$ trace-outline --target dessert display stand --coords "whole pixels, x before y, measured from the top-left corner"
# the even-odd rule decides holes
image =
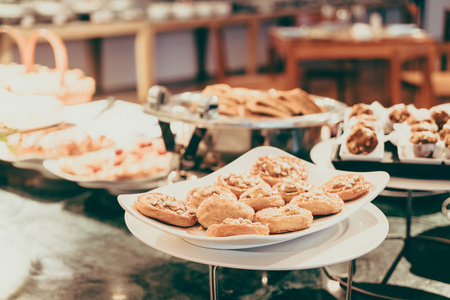
[[[450,245],[450,239],[435,236],[419,235],[412,237],[411,232],[413,212],[412,204],[414,199],[425,196],[450,193],[450,184],[448,180],[393,177],[391,176],[385,190],[379,195],[394,197],[406,198],[405,214],[404,215],[406,226],[405,234],[401,236],[388,236],[387,239],[400,239],[404,240],[404,245],[402,249],[395,259],[393,263],[382,280],[381,285],[386,285],[388,281],[401,259],[405,254],[408,244],[412,238],[437,243],[441,243],[445,245]],[[319,166],[329,168],[334,168],[332,160],[335,142],[333,138],[319,143],[312,148],[311,153],[311,158],[314,163]],[[449,218],[447,207],[450,201],[449,197],[442,205],[442,212]],[[374,294],[367,291],[360,291],[372,295]],[[374,295],[376,296],[383,297],[382,295]]]
[[[379,246],[387,236],[389,226],[385,215],[374,205],[369,203],[341,222],[331,227],[288,241],[256,247],[233,249],[208,248],[195,245],[183,239],[147,225],[127,212],[125,214],[125,221],[128,228],[133,235],[152,248],[178,258],[189,261],[209,265],[209,277],[210,299],[215,300],[219,298],[218,268],[222,267],[240,269],[269,271],[294,270],[303,270],[317,268],[322,268],[326,266],[341,263],[348,263],[348,271],[346,299],[351,299],[352,283],[356,259],[370,252]]]

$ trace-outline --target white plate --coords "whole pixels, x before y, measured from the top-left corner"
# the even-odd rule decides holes
[[[81,186],[88,188],[102,188],[113,191],[113,194],[117,194],[137,191],[148,190],[156,187],[155,183],[161,182],[166,180],[171,172],[177,168],[178,164],[178,156],[169,152],[168,157],[169,161],[167,170],[146,177],[123,180],[102,180],[89,177],[71,175],[60,170],[60,165],[61,159],[47,159],[42,162],[44,169],[54,175],[69,181],[77,182]]]
[[[374,204],[369,203],[344,221],[321,231],[296,239],[274,245],[238,250],[231,250],[209,249],[195,246],[178,237],[165,233],[142,222],[125,212],[125,222],[132,234],[150,247],[178,258],[199,263],[232,268],[258,270],[296,270],[316,268],[348,261],[363,256],[379,246],[387,236],[389,224],[385,216]]]
[[[347,202],[341,212],[335,215],[322,217],[315,219],[311,227],[305,230],[281,234],[273,234],[268,236],[250,235],[246,235],[226,237],[207,237],[204,230],[199,225],[189,228],[183,228],[169,225],[147,217],[139,213],[133,206],[133,204],[139,194],[126,194],[118,196],[118,200],[122,208],[139,220],[145,223],[149,226],[182,238],[193,244],[209,248],[226,249],[234,249],[255,247],[283,242],[313,233],[324,229],[343,221],[366,204],[373,200],[376,196],[382,192],[389,180],[389,175],[385,172],[368,172],[366,173],[361,173],[365,179],[373,183],[372,189],[364,196],[356,200]],[[234,161],[217,171],[199,179],[181,182],[169,185],[153,190],[153,192],[159,192],[175,196],[178,200],[184,200],[187,192],[197,186],[213,184],[219,174],[225,175],[231,173],[245,173],[250,171],[251,167],[258,157],[265,155],[292,155],[280,149],[268,146],[263,146],[252,149]],[[318,186],[324,183],[333,176],[350,172],[339,171],[331,169],[324,169],[308,162],[304,162],[309,173],[308,181]]]

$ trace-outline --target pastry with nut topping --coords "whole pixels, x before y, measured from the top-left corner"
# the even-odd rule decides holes
[[[270,235],[269,227],[258,222],[252,222],[251,220],[247,219],[240,218],[236,219],[227,218],[220,224],[215,224],[210,226],[206,231],[206,236],[215,237],[223,237],[241,235]]]
[[[302,193],[308,192],[314,187],[313,184],[308,182],[304,180],[292,178],[289,178],[279,182],[272,186],[272,190],[273,190],[281,196],[286,203],[290,202],[292,198]]]
[[[195,225],[197,222],[196,211],[192,206],[185,205],[172,196],[160,193],[155,193],[150,192],[139,195],[133,206],[142,214],[148,217],[173,225],[181,227],[189,227]]]
[[[262,178],[251,174],[243,173],[230,173],[226,175],[219,175],[216,180],[216,184],[227,188],[233,192],[237,196],[235,197],[240,197],[241,194],[250,188],[255,186],[264,182]]]
[[[252,207],[244,203],[238,201],[230,200],[232,201],[227,201],[216,195],[213,195],[203,201],[200,205],[197,210],[197,215],[198,221],[202,226],[204,228],[208,228],[214,224],[219,224],[223,222],[227,218],[237,219],[241,218],[246,219],[253,220],[254,215],[255,213]]]
[[[211,196],[216,195],[226,200],[238,200],[235,194],[229,189],[227,187],[214,185],[208,185],[206,186],[199,186],[192,189],[187,193],[185,203],[193,207],[198,208],[202,201],[210,197]]]
[[[306,180],[308,175],[304,162],[299,158],[292,156],[260,156],[253,165],[251,170],[251,174],[259,176],[268,183],[272,186],[277,183],[289,178],[295,178],[299,179]]]
[[[342,174],[333,177],[325,183],[319,188],[324,191],[330,193],[334,193],[338,195],[343,201],[353,200],[361,196],[369,191],[373,183],[365,180],[363,176],[358,174]]]
[[[413,132],[409,140],[413,148],[413,152],[416,157],[432,157],[436,149],[436,145],[438,141],[438,134],[428,131],[420,131],[418,132]]]
[[[300,194],[292,199],[290,203],[297,205],[302,208],[312,211],[313,216],[320,215],[327,215],[336,214],[342,211],[344,206],[344,202],[338,195],[333,193],[329,193],[317,190],[318,191],[312,191]]]
[[[267,224],[269,227],[270,233],[283,233],[302,230],[309,228],[312,224],[313,220],[313,216],[311,211],[301,208],[296,205],[290,203],[286,205],[276,208],[267,208],[256,212],[254,218],[254,222],[259,222],[263,224]]]
[[[264,182],[256,186],[251,188],[246,191],[239,197],[239,201],[244,203],[252,207],[256,211],[266,208],[271,207],[279,207],[284,205],[285,203],[282,197],[277,193],[272,190],[270,185]]]

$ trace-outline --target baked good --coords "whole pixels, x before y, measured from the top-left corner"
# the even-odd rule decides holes
[[[392,123],[402,123],[408,119],[411,115],[410,111],[409,111],[407,106],[403,103],[402,103],[392,106],[388,115],[389,119]]]
[[[151,218],[173,225],[181,227],[189,227],[194,225],[197,221],[195,209],[187,205],[185,205],[172,196],[160,193],[155,193],[150,192],[139,195],[134,203],[134,207],[142,214]]]
[[[295,178],[288,178],[284,180],[277,183],[272,186],[272,189],[282,197],[285,203],[289,203],[293,197],[310,190],[314,187],[312,184],[304,180],[299,179]]]
[[[359,126],[351,129],[351,130],[346,139],[346,145],[349,152],[353,154],[368,154],[375,150],[379,142],[378,137],[374,129],[367,127]]]
[[[264,182],[258,185],[248,189],[248,190],[241,194],[239,201],[244,203],[252,207],[256,211],[269,207],[276,207],[283,206],[285,203],[282,197],[277,193],[272,190],[270,185]]]
[[[446,124],[443,125],[441,130],[439,131],[439,135],[441,140],[444,140],[445,137],[449,135],[450,135],[450,121],[447,121]]]
[[[419,116],[411,115],[406,121],[407,125],[411,126],[412,125],[419,123],[426,122],[433,124],[435,124],[435,120],[433,118],[426,116]]]
[[[210,226],[214,224],[219,224],[223,222],[227,218],[237,219],[241,218],[246,219],[253,220],[254,212],[253,208],[246,204],[238,201],[230,200],[232,201],[225,200],[217,195],[213,195],[201,202],[197,210],[197,215],[198,221],[204,228],[208,228]]]
[[[442,138],[444,146],[443,153],[445,159],[450,159],[450,135],[446,135],[443,139]]]
[[[426,122],[420,122],[410,125],[410,128],[411,132],[425,131],[429,131],[433,133],[437,133],[439,129],[438,125],[434,123]]]
[[[306,180],[308,175],[304,162],[299,158],[292,156],[269,156],[260,156],[253,165],[250,172],[251,174],[259,176],[265,181],[271,185],[271,186],[277,183],[282,181],[287,178],[295,178],[299,179]]]
[[[220,224],[214,224],[208,227],[206,231],[206,236],[215,237],[222,237],[231,236],[252,234],[253,235],[269,235],[270,232],[268,226],[262,224],[258,222],[252,222],[251,220],[247,219],[240,218],[236,219],[227,218]]]
[[[434,120],[440,129],[442,128],[444,124],[446,124],[450,119],[450,113],[444,110],[440,110],[436,109],[436,110],[431,111],[430,115]]]
[[[358,174],[341,174],[333,177],[325,183],[320,187],[323,191],[331,193],[336,193],[341,199],[345,201],[352,200],[358,198],[369,191],[373,183],[365,180],[363,176]]]
[[[256,212],[254,218],[254,222],[259,222],[265,224],[269,226],[270,233],[282,233],[302,230],[310,227],[313,221],[313,216],[311,211],[301,208],[299,206],[289,203],[284,206],[273,208],[273,207],[264,209]]]
[[[359,103],[354,105],[353,105],[349,114],[349,118],[365,114],[366,115],[373,115],[374,113],[370,105],[368,104],[363,103]]]
[[[320,215],[326,215],[335,214],[340,212],[344,206],[344,202],[337,194],[324,192],[324,191],[317,190],[315,191],[311,191],[304,193],[302,193],[292,199],[290,203],[297,205],[302,208],[306,209],[312,212],[313,216]]]
[[[248,189],[259,184],[263,182],[263,179],[258,176],[253,175],[245,173],[230,173],[226,175],[219,175],[216,180],[216,185],[225,187],[232,191],[237,197],[241,197],[239,196]]]
[[[436,148],[436,144],[438,141],[438,135],[429,131],[419,131],[417,132],[413,132],[409,140],[412,145],[414,155],[417,157],[432,157],[433,154]]]
[[[192,189],[187,193],[185,203],[193,207],[198,208],[202,201],[213,195],[216,195],[222,198],[232,200],[238,200],[235,194],[227,188],[223,186],[211,185],[205,186],[199,186]]]

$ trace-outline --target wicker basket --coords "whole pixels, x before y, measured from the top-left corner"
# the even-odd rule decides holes
[[[66,105],[71,105],[85,103],[91,101],[92,97],[95,92],[95,79],[85,76],[84,72],[79,69],[68,70],[68,60],[66,48],[61,38],[52,32],[45,29],[39,29],[32,32],[27,40],[24,57],[23,61],[26,67],[26,72],[15,76],[9,81],[9,89],[13,92],[19,94],[52,95],[56,97]],[[35,57],[35,52],[37,41],[42,38],[49,42],[53,50],[55,58],[55,69],[40,66],[38,69],[34,63]]]
[[[9,79],[15,75],[24,74],[26,71],[26,67],[23,63],[25,55],[26,44],[26,40],[19,30],[9,26],[5,25],[0,25],[0,34],[6,34],[11,37],[16,44],[18,48],[21,62],[19,63],[0,64],[0,88],[8,89],[9,85]]]

